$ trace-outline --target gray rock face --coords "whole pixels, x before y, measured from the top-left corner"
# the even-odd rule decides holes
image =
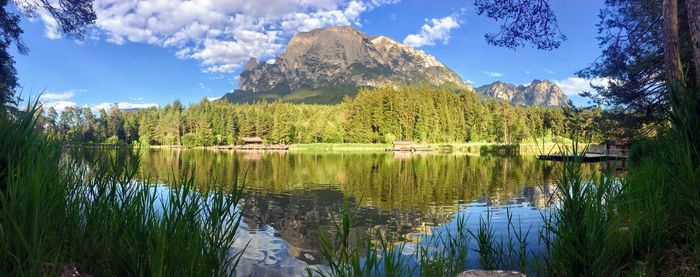
[[[290,41],[284,53],[277,57],[273,63],[259,63],[253,58],[247,63],[245,69],[240,75],[238,90],[248,92],[289,92],[303,88],[312,88],[347,86],[364,87],[395,86],[409,84],[448,85],[458,89],[469,89],[459,76],[432,56],[383,36],[370,37],[351,27],[329,27],[296,34]]]
[[[549,106],[570,107],[571,103],[567,96],[561,90],[557,85],[547,80],[534,80],[527,86],[520,85],[518,86],[498,81],[491,84],[476,88],[476,92],[486,96],[497,98],[508,102],[514,104],[533,106]]]

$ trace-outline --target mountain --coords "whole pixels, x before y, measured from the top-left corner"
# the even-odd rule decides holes
[[[557,85],[547,80],[534,80],[527,86],[521,85],[517,86],[512,84],[506,83],[499,81],[476,88],[475,91],[480,94],[485,96],[492,97],[506,101],[513,104],[532,106],[551,106],[568,107],[573,106],[568,98]]]
[[[248,61],[240,75],[238,90],[227,94],[223,97],[233,102],[248,102],[263,99],[271,100],[280,99],[290,102],[319,103],[332,103],[341,101],[344,95],[354,95],[360,87],[370,87],[395,86],[416,84],[423,85],[447,86],[457,90],[472,90],[458,75],[432,56],[384,36],[371,37],[351,27],[330,27],[297,33],[290,41],[284,53],[267,62],[260,62],[253,58]]]

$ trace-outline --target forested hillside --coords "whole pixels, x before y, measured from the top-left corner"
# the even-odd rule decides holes
[[[108,112],[100,109],[96,114],[87,107],[79,109],[69,107],[59,114],[51,107],[42,119],[42,129],[53,139],[75,142],[139,143],[154,145],[175,145],[198,146],[226,145],[239,143],[242,137],[258,136],[270,143],[383,143],[395,140],[411,140],[426,143],[448,143],[481,142],[516,143],[544,136],[569,136],[572,131],[585,138],[599,139],[600,135],[591,131],[600,129],[596,126],[601,113],[598,109],[573,110],[554,107],[535,107],[515,106],[494,99],[482,101],[473,93],[455,93],[449,89],[404,87],[399,89],[386,88],[360,91],[355,98],[346,97],[340,104],[331,105],[292,104],[279,101],[248,104],[232,104],[225,101],[211,101],[205,100],[186,108],[178,101],[159,109],[155,108],[128,112],[113,108]]]

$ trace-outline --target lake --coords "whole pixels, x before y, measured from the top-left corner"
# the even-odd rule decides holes
[[[142,154],[138,180],[167,185],[180,173],[193,173],[197,184],[204,187],[210,184],[234,184],[237,175],[240,183],[245,182],[243,205],[244,229],[240,231],[236,247],[241,247],[250,242],[238,269],[243,275],[304,275],[307,266],[323,266],[319,253],[320,241],[320,230],[333,231],[346,200],[356,221],[351,232],[379,231],[392,240],[407,243],[403,250],[409,252],[426,236],[454,229],[458,216],[465,216],[469,228],[478,228],[479,218],[489,214],[497,236],[505,232],[507,211],[524,227],[533,229],[531,239],[535,246],[536,232],[542,225],[541,213],[554,203],[549,201],[556,188],[554,183],[561,165],[555,162],[538,161],[535,156],[481,156],[457,154],[366,153],[242,152],[172,149],[147,149]],[[591,172],[599,170],[600,165],[587,164],[584,171]]]

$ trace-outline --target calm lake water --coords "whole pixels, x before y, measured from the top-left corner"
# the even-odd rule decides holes
[[[245,175],[245,191],[243,212],[244,230],[240,231],[237,248],[250,241],[238,270],[244,275],[304,275],[307,266],[323,266],[319,253],[319,230],[334,230],[333,221],[339,219],[345,200],[352,206],[356,221],[352,232],[380,231],[394,240],[406,242],[405,254],[410,254],[425,236],[455,229],[457,216],[466,216],[469,228],[477,229],[480,218],[489,212],[497,237],[506,231],[506,209],[525,228],[533,227],[531,239],[536,240],[536,232],[542,224],[541,212],[548,208],[550,197],[555,191],[553,180],[557,178],[560,164],[536,160],[535,156],[500,157],[451,154],[361,153],[308,153],[298,152],[245,153],[224,151],[164,149],[149,149],[142,154],[139,179],[167,185],[174,176],[184,172],[194,172],[197,184],[234,184],[236,174],[242,180]],[[585,165],[585,171],[598,171],[599,164]]]

